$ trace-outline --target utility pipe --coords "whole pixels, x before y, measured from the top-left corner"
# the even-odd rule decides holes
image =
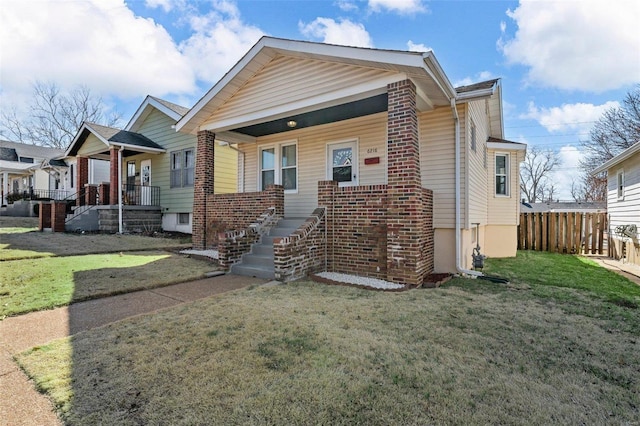
[[[122,186],[122,153],[124,149],[124,146],[121,146],[118,152],[118,208],[119,230],[119,234],[123,234],[123,209]]]
[[[456,268],[459,273],[476,277],[483,276],[482,272],[470,270],[463,268],[461,262],[461,232],[460,228],[461,224],[460,177],[460,126],[459,119],[454,96],[450,101],[454,121],[455,135],[455,240],[456,262]]]

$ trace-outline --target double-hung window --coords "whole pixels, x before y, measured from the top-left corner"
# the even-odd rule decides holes
[[[496,154],[495,159],[495,194],[499,196],[509,196],[509,154]]]
[[[195,153],[193,149],[186,149],[179,151],[170,152],[170,188],[189,187],[194,186],[195,166]]]
[[[625,195],[625,187],[624,174],[624,170],[622,169],[617,172],[617,198],[621,200],[623,200]]]
[[[259,153],[260,166],[259,185],[260,189],[264,191],[268,185],[277,184],[284,186],[285,192],[297,192],[297,145],[294,141],[273,146],[260,148]]]

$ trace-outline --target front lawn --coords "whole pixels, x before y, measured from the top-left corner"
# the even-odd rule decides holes
[[[508,268],[489,261],[492,271],[513,274],[511,285],[455,278],[439,289],[386,293],[307,282],[239,291],[115,323],[32,349],[17,356],[18,363],[53,400],[66,424],[372,424],[632,424],[640,421],[640,311],[632,306],[613,303],[607,295],[616,294],[617,275],[605,270],[587,274],[548,275],[542,280],[529,280],[531,262],[550,262],[554,268],[566,269],[565,258],[521,255]],[[621,296],[638,303],[638,295],[623,282]],[[607,284],[605,293],[582,287],[596,285],[590,276]]]
[[[156,250],[141,252],[128,252],[112,254],[95,254],[79,256],[51,257],[0,262],[2,270],[2,279],[0,283],[0,318],[18,314],[61,306],[84,300],[162,286],[202,278],[204,274],[216,268],[212,263],[176,254]]]

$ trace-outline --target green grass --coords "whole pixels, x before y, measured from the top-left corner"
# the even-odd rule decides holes
[[[99,254],[18,260],[1,262],[2,276],[0,283],[0,318],[8,316],[66,305],[78,301],[182,282],[203,277],[204,273],[216,268],[211,263],[161,251],[148,251],[144,252],[129,252],[118,254]]]
[[[233,292],[102,327],[19,354],[16,359],[41,390],[51,397],[66,424],[337,424],[634,424],[640,421],[639,391],[640,387],[640,317],[638,309],[608,302],[608,296],[634,297],[634,291],[608,271],[586,270],[609,283],[604,290],[579,273],[568,271],[529,281],[528,276],[542,275],[530,270],[530,263],[548,263],[550,268],[567,269],[566,258],[520,254],[508,267],[489,262],[492,272],[511,275],[511,285],[456,278],[437,289],[387,293],[305,282]]]
[[[637,307],[640,302],[640,287],[622,276],[599,266],[596,262],[584,257],[545,252],[519,251],[516,258],[488,259],[487,266],[484,271],[488,274],[502,276],[511,280],[516,283],[537,284],[541,286],[536,289],[542,293],[556,292],[559,296],[558,288],[570,288],[584,290],[596,297],[602,298],[615,303],[624,303]]]
[[[30,227],[7,227],[5,228],[0,228],[0,235],[5,234],[16,234],[22,233],[33,232],[37,231],[37,227],[34,228]]]

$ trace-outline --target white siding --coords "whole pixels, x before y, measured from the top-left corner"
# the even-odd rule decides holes
[[[607,207],[610,218],[610,229],[614,230],[616,226],[622,225],[635,224],[640,230],[640,153],[613,167],[608,170],[608,192]],[[619,170],[624,170],[624,199],[618,199],[617,188],[617,175]]]
[[[110,161],[101,160],[95,159],[89,159],[89,183],[96,184],[105,183],[103,182],[109,183],[110,179]]]
[[[285,215],[303,217],[309,215],[317,205],[317,181],[326,180],[327,156],[327,144],[341,141],[358,140],[358,163],[359,185],[386,184],[386,130],[387,116],[386,112],[364,117],[267,136],[258,139],[257,145],[251,144],[239,145],[245,153],[245,191],[258,191],[258,152],[261,147],[297,140],[298,150],[298,192],[294,194],[285,194]],[[364,166],[364,158],[380,157],[380,164]]]

